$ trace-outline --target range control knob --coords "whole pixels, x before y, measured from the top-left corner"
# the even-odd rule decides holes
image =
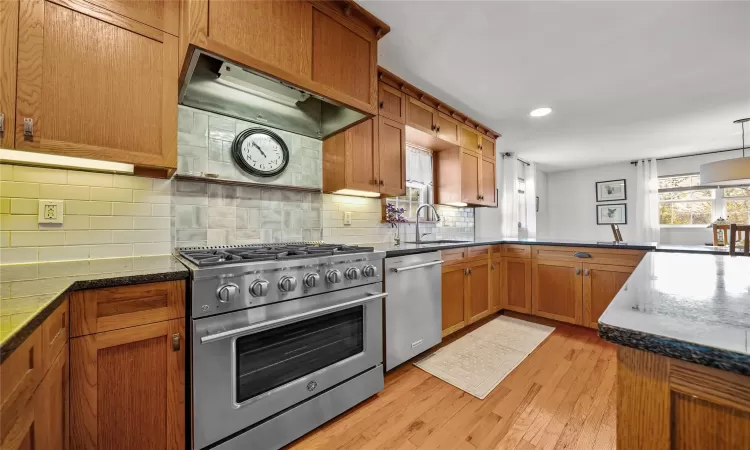
[[[372,265],[367,265],[363,267],[362,272],[363,276],[366,277],[376,277],[378,273],[376,267]]]
[[[220,303],[227,303],[233,301],[237,296],[239,292],[239,287],[235,284],[225,284],[217,289],[217,297]]]
[[[263,297],[268,294],[268,290],[269,282],[266,280],[258,279],[253,281],[250,285],[249,291],[252,297]]]
[[[345,277],[350,280],[356,280],[360,278],[360,271],[359,269],[354,267],[350,267],[345,270]]]
[[[308,273],[304,275],[303,281],[305,286],[309,288],[315,288],[320,279],[320,275],[317,273]]]
[[[326,272],[326,280],[330,283],[337,283],[341,282],[342,278],[342,275],[340,271],[336,269],[331,269]]]
[[[295,277],[291,276],[284,276],[279,280],[278,285],[279,289],[284,292],[290,292],[295,290],[297,286],[297,281]]]

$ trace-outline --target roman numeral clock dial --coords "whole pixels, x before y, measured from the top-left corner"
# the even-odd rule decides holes
[[[283,172],[289,163],[289,154],[287,146],[281,137],[272,131],[260,128],[252,128],[241,131],[235,138],[232,145],[232,156],[241,169],[252,175],[266,177],[276,176]]]

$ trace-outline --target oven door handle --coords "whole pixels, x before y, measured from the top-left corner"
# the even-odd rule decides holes
[[[205,344],[232,337],[239,335],[252,334],[272,328],[285,325],[309,318],[315,317],[323,314],[330,313],[353,307],[379,299],[386,297],[387,293],[373,294],[363,298],[302,313],[293,315],[286,317],[262,322],[236,329],[217,333],[202,337],[200,339],[201,344]]]
[[[445,262],[442,260],[437,260],[439,261],[434,261],[405,267],[393,268],[391,270],[396,273],[412,270],[419,268],[427,267],[437,265],[443,264]]]

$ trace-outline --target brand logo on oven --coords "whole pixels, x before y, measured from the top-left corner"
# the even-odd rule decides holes
[[[317,387],[317,382],[313,381],[312,381],[307,384],[307,390],[311,392],[315,390]]]

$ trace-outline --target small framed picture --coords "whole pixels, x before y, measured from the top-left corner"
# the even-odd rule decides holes
[[[596,206],[597,212],[597,225],[622,224],[627,224],[627,205],[623,203],[621,204],[605,204]]]
[[[596,189],[596,202],[617,201],[626,200],[626,179],[621,179],[619,180],[614,180],[598,182],[595,183]]]

